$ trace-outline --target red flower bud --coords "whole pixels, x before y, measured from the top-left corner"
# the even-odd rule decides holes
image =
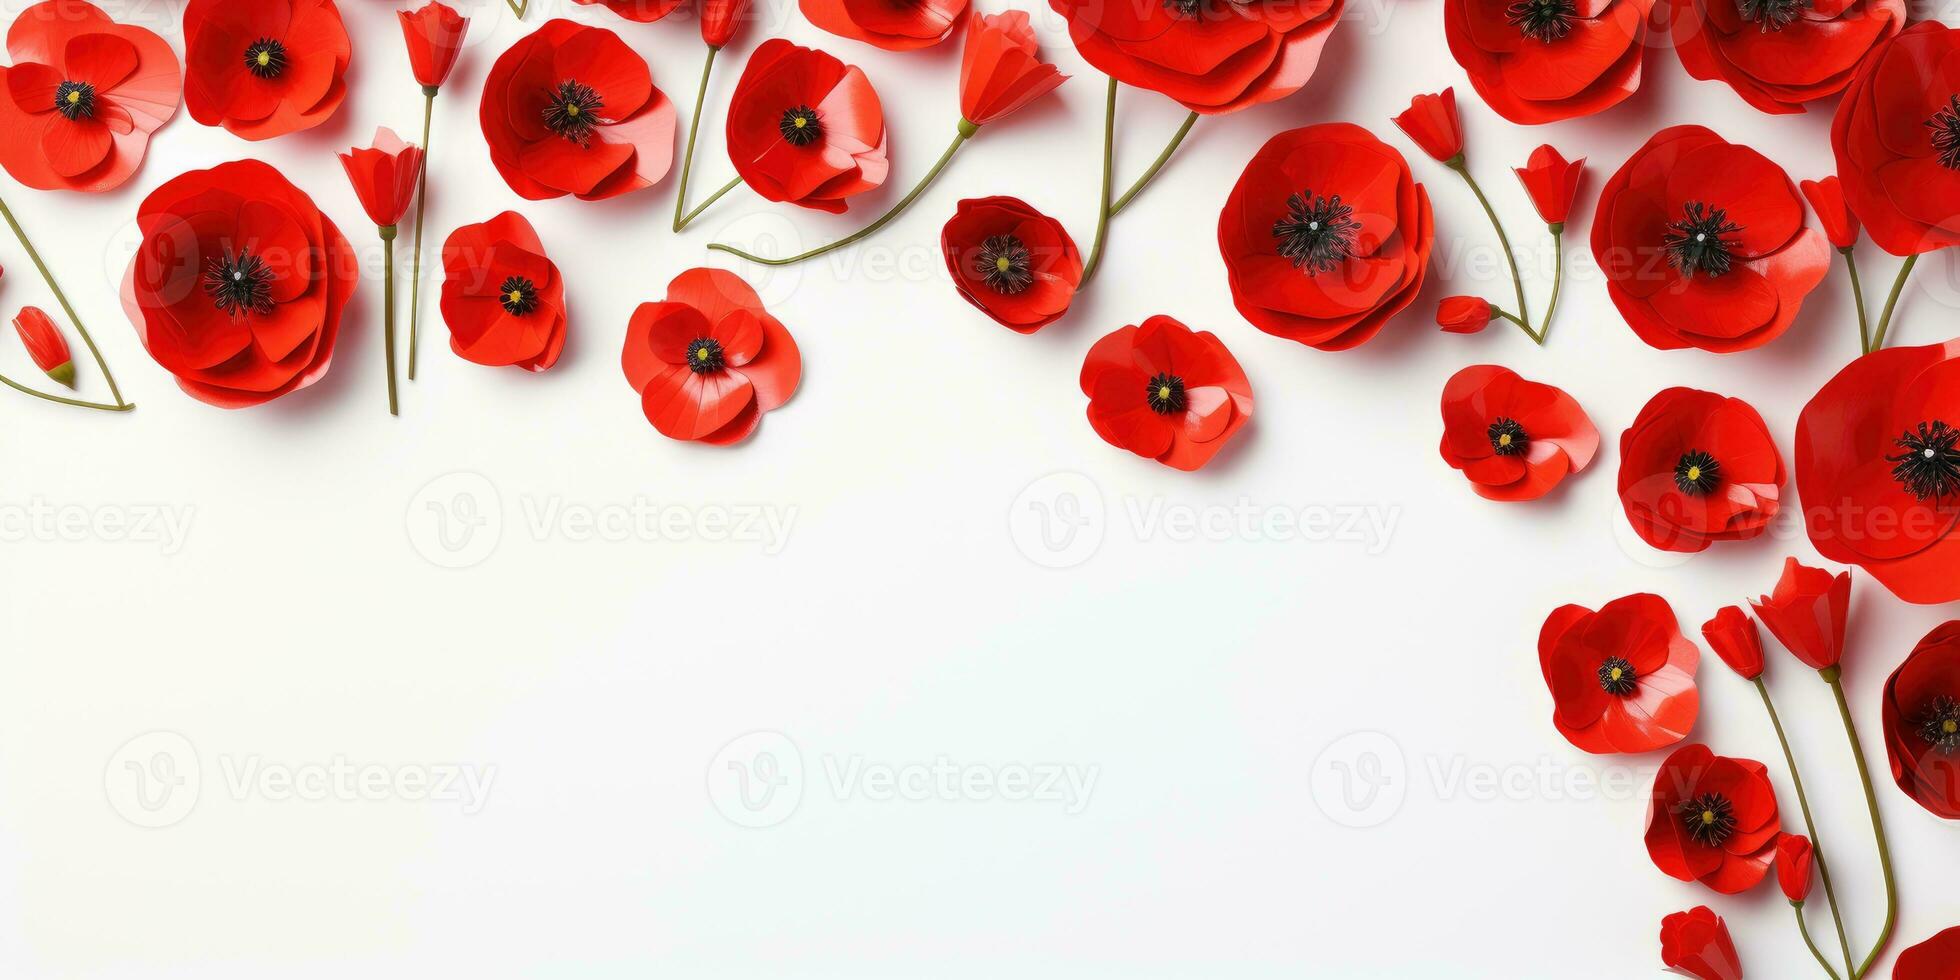
[[[1057,87],[1068,77],[1041,58],[1027,12],[1012,9],[1000,14],[971,16],[963,53],[960,80],[961,117],[976,126],[988,123],[1022,107]]]
[[[1439,305],[1436,316],[1437,324],[1446,332],[1466,334],[1479,332],[1487,326],[1493,315],[1491,305],[1483,298],[1472,296],[1453,296],[1443,299]]]
[[[750,0],[702,0],[700,12],[701,35],[707,45],[717,49],[728,44],[745,20],[750,7]]]
[[[1830,176],[1818,181],[1800,181],[1800,190],[1813,209],[1827,238],[1836,249],[1847,249],[1855,245],[1860,233],[1860,223],[1847,207],[1839,177]]]
[[[1754,680],[1762,674],[1764,667],[1764,657],[1758,629],[1754,621],[1740,608],[1732,605],[1723,608],[1701,627],[1704,638],[1722,660],[1744,679]]]
[[[34,363],[52,379],[70,388],[74,388],[75,368],[67,343],[47,313],[38,308],[29,306],[22,309],[13,321],[16,330]]]
[[[424,152],[414,145],[405,143],[389,129],[383,128],[377,131],[372,148],[354,148],[338,156],[365,211],[378,227],[391,228],[398,224],[413,201]]]
[[[1851,585],[1849,572],[1841,572],[1834,576],[1824,570],[1803,565],[1793,558],[1787,558],[1783,573],[1772,595],[1763,596],[1751,603],[1758,618],[1792,654],[1809,666],[1820,671],[1837,665],[1842,656]]]
[[[1447,88],[1439,94],[1415,95],[1408,109],[1392,119],[1425,153],[1440,161],[1449,163],[1462,155],[1464,148],[1459,116],[1456,107],[1453,88]]]
[[[399,11],[398,15],[405,38],[414,78],[427,89],[437,89],[444,83],[454,67],[468,29],[469,19],[441,2],[431,2],[414,11]]]
[[[1551,145],[1542,145],[1530,154],[1526,168],[1513,168],[1544,221],[1549,225],[1562,225],[1566,220],[1584,172],[1585,158],[1567,162]]]
[[[1775,866],[1779,885],[1790,902],[1801,903],[1807,898],[1812,886],[1813,845],[1809,838],[1803,835],[1785,834],[1777,842]]]

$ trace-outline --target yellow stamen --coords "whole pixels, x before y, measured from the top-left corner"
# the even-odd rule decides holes
[[[1701,477],[1702,471],[1699,466],[1690,466],[1687,475],[1689,481],[1698,481]]]
[[[267,50],[263,50],[256,56],[256,61],[260,67],[268,67],[272,59],[271,51]]]
[[[996,259],[995,263],[997,270],[1003,273],[1009,271],[1012,265],[1011,259],[1005,256]]]
[[[1507,447],[1511,445],[1513,440],[1513,436],[1507,433],[1500,436],[1499,441],[1500,447]],[[1617,669],[1615,672],[1615,679],[1619,678]]]

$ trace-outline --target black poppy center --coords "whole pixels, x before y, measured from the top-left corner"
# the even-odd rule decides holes
[[[1578,14],[1576,0],[1517,0],[1506,8],[1506,20],[1518,28],[1522,36],[1548,43],[1564,38],[1570,33]]]
[[[1161,415],[1170,415],[1184,412],[1188,404],[1184,379],[1167,373],[1158,373],[1147,382],[1146,397],[1151,410]]]
[[[1949,102],[1924,123],[1932,132],[1931,139],[1932,146],[1938,153],[1938,162],[1948,169],[1960,170],[1960,95],[1949,95]]]
[[[589,146],[594,129],[603,122],[600,113],[605,103],[596,89],[575,80],[565,80],[550,92],[543,114],[543,121],[550,131],[582,147]]]
[[[1721,465],[1713,456],[1704,451],[1697,449],[1683,454],[1678,461],[1675,473],[1675,481],[1679,491],[1692,496],[1704,496],[1712,492],[1719,486],[1721,479]]]
[[[272,271],[261,257],[245,252],[233,255],[228,250],[224,256],[210,260],[203,277],[203,287],[218,310],[236,319],[251,314],[265,315],[272,312],[274,305],[271,297]]]
[[[1758,23],[1761,31],[1765,33],[1782,30],[1813,6],[1813,0],[1736,0],[1736,10],[1743,20]]]
[[[1277,242],[1280,255],[1289,259],[1295,268],[1302,269],[1310,276],[1335,268],[1352,256],[1356,235],[1362,224],[1352,219],[1353,207],[1342,203],[1340,196],[1318,197],[1308,189],[1288,197],[1286,215],[1275,222],[1271,233]]]
[[[1724,796],[1718,793],[1707,793],[1680,804],[1677,809],[1690,837],[1697,842],[1712,847],[1719,846],[1735,831],[1737,826],[1731,802]]]
[[[687,367],[696,374],[704,374],[721,370],[726,366],[724,350],[720,342],[712,338],[697,338],[690,343],[686,352]]]
[[[1630,696],[1637,690],[1636,675],[1634,669],[1626,659],[1614,657],[1602,662],[1597,672],[1602,689],[1607,693],[1620,697]]]
[[[1663,242],[1670,263],[1689,277],[1700,271],[1714,277],[1727,273],[1732,265],[1732,242],[1722,237],[1741,231],[1743,227],[1728,220],[1725,209],[1711,208],[1699,200],[1685,204],[1684,219],[1670,223]]]
[[[1960,753],[1960,700],[1944,695],[1937,695],[1920,715],[1919,734],[1933,748],[1944,754]]]
[[[289,65],[289,55],[285,46],[279,41],[269,38],[261,38],[247,47],[244,54],[245,64],[249,72],[260,79],[271,79],[279,77]]]
[[[1020,239],[1011,235],[995,235],[985,239],[973,262],[974,270],[988,287],[1003,295],[1015,295],[1032,285],[1031,252]]]
[[[85,120],[94,118],[96,105],[96,90],[90,83],[76,81],[64,81],[57,88],[55,98],[55,109],[69,120]]]
[[[1528,436],[1520,423],[1510,417],[1499,417],[1488,426],[1487,433],[1494,452],[1501,456],[1519,455],[1527,450],[1529,442]]]
[[[1919,423],[1916,430],[1909,430],[1893,442],[1903,451],[1885,458],[1894,464],[1892,474],[1904,490],[1923,501],[1930,498],[1936,503],[1950,494],[1960,493],[1960,436],[1960,430],[1940,420]]]
[[[513,316],[524,316],[534,311],[539,304],[537,288],[534,282],[525,277],[512,276],[505,279],[499,288],[499,300],[504,309]]]
[[[779,122],[779,130],[784,140],[794,146],[806,146],[817,141],[822,136],[823,128],[818,112],[807,105],[799,105],[784,111]]]

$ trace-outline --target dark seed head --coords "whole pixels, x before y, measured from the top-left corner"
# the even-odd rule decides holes
[[[1170,415],[1184,412],[1188,404],[1185,383],[1181,377],[1164,373],[1160,373],[1153,376],[1147,384],[1146,397],[1150,408],[1159,415]]]
[[[1520,455],[1527,451],[1530,439],[1519,422],[1508,417],[1499,417],[1488,426],[1487,433],[1494,452],[1501,456]]]
[[[1960,170],[1960,95],[1950,95],[1947,104],[1937,111],[1925,124],[1931,131],[1931,144],[1938,153],[1938,162],[1946,168]]]
[[[583,147],[589,146],[594,129],[607,121],[600,115],[605,103],[595,88],[573,80],[565,80],[550,92],[543,114],[545,126],[558,135]]]
[[[697,338],[690,343],[686,351],[687,365],[695,374],[704,374],[722,370],[725,366],[725,354],[720,342],[712,338]]]
[[[1177,18],[1190,19],[1198,17],[1203,11],[1205,0],[1163,0],[1163,7]]]
[[[1707,793],[1678,805],[1676,811],[1682,819],[1690,837],[1697,842],[1710,847],[1717,847],[1733,834],[1737,826],[1732,805],[1727,798],[1717,793]]]
[[[513,316],[524,316],[534,311],[539,304],[536,284],[527,278],[512,276],[504,280],[500,287],[500,301],[504,309]]]
[[[1631,696],[1637,689],[1636,674],[1629,662],[1622,658],[1615,657],[1603,661],[1597,672],[1602,689],[1607,693],[1620,697]]]
[[[267,315],[275,308],[271,296],[272,271],[260,257],[244,252],[235,255],[227,251],[223,258],[214,258],[208,264],[202,280],[203,288],[212,299],[217,309],[236,320],[251,314]]]
[[[1573,0],[1517,0],[1506,8],[1506,20],[1518,28],[1522,36],[1547,43],[1562,39],[1569,34],[1578,15],[1577,5]]]
[[[1960,752],[1960,701],[1944,694],[1935,697],[1921,714],[1918,727],[1920,736],[1934,748],[1944,754],[1951,755]]]
[[[1675,473],[1675,482],[1680,491],[1691,496],[1704,496],[1714,491],[1721,482],[1721,467],[1719,461],[1703,450],[1693,450],[1680,456]]]
[[[289,65],[289,57],[286,47],[279,41],[269,38],[261,38],[247,47],[244,54],[245,65],[250,73],[261,79],[271,79],[279,77]]]
[[[96,89],[90,84],[85,82],[65,81],[58,86],[55,97],[55,109],[69,120],[85,120],[94,118],[96,105]]]
[[[1960,494],[1960,437],[1960,430],[1940,420],[1919,423],[1916,430],[1909,430],[1893,442],[1903,451],[1885,458],[1895,464],[1892,473],[1903,489],[1922,501],[1930,499],[1937,503],[1951,494]]]
[[[810,145],[821,138],[823,131],[822,122],[817,111],[806,105],[800,105],[784,111],[779,122],[779,130],[784,140],[794,146],[800,147]]]
[[[1710,208],[1701,201],[1686,203],[1684,219],[1670,223],[1663,242],[1669,261],[1685,275],[1691,276],[1700,270],[1712,277],[1726,274],[1732,266],[1731,243],[1720,237],[1740,231],[1742,227],[1729,221],[1724,209]]]
[[[1295,268],[1303,269],[1309,276],[1334,269],[1351,257],[1356,234],[1362,223],[1352,219],[1353,207],[1342,203],[1339,195],[1317,198],[1310,189],[1288,197],[1286,216],[1276,221],[1272,230],[1280,255],[1289,259]]]
[[[1780,31],[1799,18],[1807,10],[1813,6],[1813,0],[1736,0],[1736,9],[1743,20],[1757,22],[1764,33]]]
[[[1032,285],[1031,254],[1019,238],[1009,235],[999,235],[986,238],[973,260],[973,269],[988,287],[1003,295],[1015,295]]]

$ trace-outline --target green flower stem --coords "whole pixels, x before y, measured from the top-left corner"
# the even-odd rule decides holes
[[[1153,163],[1135,183],[1108,208],[1111,217],[1121,213],[1158,174],[1165,166],[1188,134],[1199,117],[1199,113],[1191,112],[1172,138]]]
[[[1832,689],[1853,754],[1864,790],[1880,859],[1886,892],[1887,910],[1880,936],[1863,962],[1850,973],[1850,980],[1864,976],[1879,957],[1892,935],[1896,922],[1898,899],[1895,875],[1886,832],[1866,758],[1842,684],[1840,667],[1832,666],[1819,673]]]
[[[1865,353],[1871,353],[1872,335],[1860,278],[1856,266],[1853,247],[1846,247],[1839,250],[1844,257],[1854,296],[1854,302],[1857,312],[1861,338],[1861,350]]]
[[[1524,322],[1518,317],[1492,304],[1490,308],[1493,315],[1509,321],[1522,327],[1525,326]]]
[[[16,382],[0,374],[0,383],[17,391],[45,400],[61,404],[96,410],[112,412],[128,412],[134,408],[132,404],[110,405],[65,397],[42,392]]]
[[[39,253],[5,202],[0,199],[0,214],[19,240],[30,259],[42,276],[86,346],[109,386],[117,411],[128,411],[136,406],[123,399],[113,375],[99,349]],[[57,401],[88,407],[98,407],[94,403],[76,402],[51,396],[45,396]]]
[[[506,0],[507,5],[511,9],[518,20],[522,20],[528,8],[529,0],[522,0],[521,4],[518,0]]]
[[[1816,960],[1832,980],[1842,980],[1831,964],[1821,952],[1810,935],[1803,912],[1803,902],[1796,901],[1791,903],[1802,938]]]
[[[1834,889],[1833,882],[1816,829],[1802,779],[1778,714],[1766,685],[1760,676],[1753,679],[1783,751],[1804,820],[1805,830],[1812,843],[1812,852],[1832,915],[1847,971],[1852,971],[1854,963]],[[1800,906],[1798,912],[1799,924],[1804,923]]]
[[[703,107],[714,62],[719,49],[710,45],[702,71],[683,156],[683,167],[681,173],[672,230],[677,233],[683,230],[694,215],[684,214],[691,171],[691,163]]]
[[[1562,291],[1564,256],[1562,244],[1563,223],[1548,225],[1552,237],[1555,254],[1554,282],[1549,302],[1541,323],[1537,336],[1538,342],[1542,345],[1549,333]]]
[[[790,257],[773,259],[759,257],[737,248],[719,243],[710,243],[707,248],[732,254],[756,263],[773,266],[789,265],[822,255],[865,239],[878,231],[909,208],[935,180],[948,165],[957,151],[978,132],[979,127],[962,118],[955,137],[932,168],[912,189],[908,194],[877,220],[859,231],[833,242]]]
[[[1112,214],[1111,201],[1113,170],[1113,144],[1115,111],[1117,102],[1118,82],[1112,76],[1108,82],[1106,100],[1101,187],[1098,203],[1098,218],[1093,245],[1078,286],[1078,290],[1089,283],[1099,267],[1104,249],[1108,222]]]
[[[389,406],[390,415],[399,416],[396,376],[396,347],[394,245],[397,234],[396,226],[382,226],[378,230],[384,245],[384,267],[385,271],[384,292],[384,338]]]
[[[704,211],[724,196],[742,184],[742,179],[738,176],[727,183],[685,215],[680,222],[683,229]]]
[[[1919,257],[1915,255],[1907,258],[1899,271],[1884,307],[1869,351],[1875,351],[1883,349],[1895,308],[1905,284]]]
[[[424,156],[418,180],[417,204],[413,245],[411,299],[411,323],[407,378],[411,381],[416,380],[419,348],[419,295],[421,283],[421,267],[428,167],[428,152],[430,140],[433,104],[438,89],[426,85],[423,90],[425,97],[425,107],[422,140]]]
[[[1533,330],[1529,322],[1527,305],[1520,271],[1506,232],[1492,205],[1478,183],[1468,170],[1463,157],[1459,155],[1444,163],[1457,172],[1468,185],[1485,211],[1496,232],[1511,272],[1518,306],[1518,325],[1537,344],[1542,346],[1544,340],[1541,334]]]

